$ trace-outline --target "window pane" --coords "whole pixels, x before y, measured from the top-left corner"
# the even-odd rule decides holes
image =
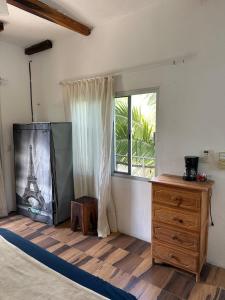
[[[156,127],[156,93],[147,93],[149,94],[132,95],[131,99],[132,109],[132,160],[131,175],[136,176],[142,177],[151,178],[155,175],[155,151],[154,138]]]
[[[128,97],[123,97],[121,98],[116,98],[115,101],[115,126],[114,147],[115,151],[114,155],[115,167],[115,171],[128,173]]]

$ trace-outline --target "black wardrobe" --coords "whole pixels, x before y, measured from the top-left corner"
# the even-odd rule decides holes
[[[70,217],[70,201],[74,199],[73,167],[72,160],[72,127],[71,123],[65,122],[63,123],[44,123],[14,124],[13,127],[15,167],[16,187],[16,191],[17,209],[20,214],[27,216],[34,220],[50,224],[58,224],[64,221]]]

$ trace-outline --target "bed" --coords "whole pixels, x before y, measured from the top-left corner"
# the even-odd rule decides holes
[[[88,273],[65,261],[51,253],[27,240],[8,230],[0,228],[0,253],[0,263],[4,265],[5,261],[1,260],[1,257],[3,257],[3,251],[8,252],[12,251],[12,255],[15,254],[15,258],[17,258],[19,253],[31,260],[35,263],[39,264],[36,269],[40,266],[60,277],[60,281],[65,279],[91,292],[93,296],[93,299],[132,300],[136,299],[134,296],[120,289],[115,287],[99,278],[96,277]],[[1,286],[2,282],[0,278],[0,290],[6,289],[8,282]],[[16,276],[13,276],[13,281],[10,277],[8,280],[10,286],[10,281],[12,281],[9,291],[11,290],[13,282]],[[82,299],[85,297],[76,298],[75,296],[64,300],[71,299]],[[31,286],[33,282],[28,282],[27,286]],[[19,275],[17,276],[21,276],[22,273],[17,270]],[[94,297],[99,294],[99,299]],[[17,263],[14,261],[12,266],[12,267]],[[88,298],[86,299],[92,299],[92,297]],[[0,264],[0,268],[2,267]]]

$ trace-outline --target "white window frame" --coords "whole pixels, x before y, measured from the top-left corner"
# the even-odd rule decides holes
[[[112,176],[115,176],[128,178],[136,180],[145,181],[150,181],[150,179],[145,177],[135,176],[131,174],[131,125],[132,121],[131,114],[131,97],[134,95],[156,93],[156,121],[155,142],[155,175],[157,175],[157,167],[158,141],[158,118],[159,96],[159,87],[152,87],[154,88],[150,88],[133,90],[117,92],[115,93],[114,98],[120,98],[124,97],[128,98],[128,141],[129,139],[128,148],[128,172],[124,172],[118,171],[115,170],[115,146],[114,148],[115,142],[115,103],[114,101],[113,108],[113,134],[112,161]]]

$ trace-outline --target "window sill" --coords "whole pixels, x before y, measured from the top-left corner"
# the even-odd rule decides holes
[[[149,182],[152,180],[148,178],[134,176],[120,173],[112,173],[112,175],[110,176],[123,178],[127,179],[139,181],[145,182]]]

